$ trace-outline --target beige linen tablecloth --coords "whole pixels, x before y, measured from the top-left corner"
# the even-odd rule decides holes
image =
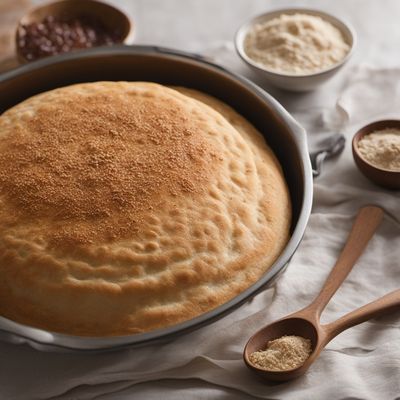
[[[186,398],[214,398],[225,392],[233,398],[245,398],[249,395],[259,398],[276,399],[351,398],[376,399],[393,399],[400,395],[400,313],[365,323],[342,334],[329,344],[306,376],[289,383],[269,385],[258,382],[245,368],[241,356],[246,339],[259,327],[308,304],[317,293],[340,251],[351,225],[352,219],[360,205],[372,203],[382,205],[387,212],[384,222],[355,268],[326,309],[322,320],[329,321],[400,286],[400,193],[383,190],[369,183],[356,169],[353,163],[349,143],[340,159],[325,165],[324,175],[315,182],[315,205],[305,236],[288,269],[273,286],[222,320],[167,344],[97,355],[74,355],[42,353],[25,346],[16,346],[0,343],[0,399],[93,399],[102,394],[129,388],[136,384],[164,379],[198,379],[225,388],[213,394],[209,386],[200,391],[186,387]],[[400,70],[378,70],[361,69],[353,71],[352,82],[339,98],[337,111],[329,112],[322,110],[317,117],[324,131],[333,125],[348,136],[361,124],[372,118],[381,117],[390,110],[389,105],[400,105],[400,93],[398,85],[389,84],[395,77],[400,83]],[[360,93],[368,93],[368,101],[360,101]],[[370,110],[371,100],[378,106]],[[381,88],[386,86],[385,94],[381,93]]]
[[[330,134],[342,131],[348,139],[344,153],[340,157],[325,164],[322,176],[315,181],[313,211],[302,243],[285,272],[273,285],[237,310],[213,324],[166,344],[105,354],[89,355],[42,353],[28,347],[0,343],[0,400],[33,399],[252,399],[256,398],[275,399],[400,399],[400,313],[367,322],[343,333],[330,343],[306,375],[292,382],[277,384],[261,384],[246,369],[242,360],[242,351],[247,338],[259,327],[306,305],[314,298],[334,263],[346,238],[354,216],[360,206],[373,203],[383,206],[387,212],[383,223],[348,278],[331,301],[323,315],[323,321],[328,322],[400,286],[400,192],[384,190],[367,181],[355,167],[351,154],[350,140],[353,133],[361,126],[371,120],[392,116],[400,118],[400,69],[394,68],[387,69],[351,66],[343,74],[343,79],[335,81],[316,94],[291,95],[271,89],[247,71],[234,54],[231,43],[219,42],[203,48],[203,53],[216,61],[236,71],[245,73],[272,92],[308,130],[311,147],[318,147],[318,142]],[[335,94],[333,103],[324,97],[330,88]]]

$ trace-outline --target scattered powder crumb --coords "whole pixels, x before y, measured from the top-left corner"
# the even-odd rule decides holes
[[[400,171],[400,129],[390,128],[386,128],[386,129],[375,131],[363,137],[358,143],[358,149],[361,155],[366,161],[379,168],[387,170]]]
[[[283,14],[271,20],[255,24],[249,31],[244,42],[245,53],[256,62],[270,70],[278,72],[299,75],[317,72],[328,68],[341,61],[349,51],[350,47],[346,42],[341,32],[330,23],[319,17],[305,14],[297,14],[289,15]]]
[[[293,369],[302,366],[311,353],[311,341],[302,337],[290,335],[292,336],[283,336],[277,339],[268,342],[266,349],[262,351],[253,352],[249,357],[250,361],[256,366],[265,370],[276,371],[284,371]]]

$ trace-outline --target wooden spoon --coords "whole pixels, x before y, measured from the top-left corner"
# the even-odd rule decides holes
[[[321,351],[330,341],[344,330],[393,310],[400,310],[400,288],[360,308],[345,315],[336,321],[325,325],[320,325],[320,315],[329,301],[345,279],[360,256],[382,220],[384,212],[381,208],[373,206],[367,206],[360,209],[346,243],[333,269],[327,279],[321,291],[314,301],[307,307],[267,326],[255,333],[246,344],[243,355],[246,365],[255,373],[265,379],[275,381],[284,381],[293,379],[305,373],[318,356]],[[294,335],[303,337],[310,340],[312,345],[312,353],[302,366],[294,369],[282,371],[270,371],[264,370],[252,364],[249,359],[250,354],[256,351],[265,350],[268,341],[279,338],[285,335]]]

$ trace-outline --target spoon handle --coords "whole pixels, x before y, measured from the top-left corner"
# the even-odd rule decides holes
[[[389,312],[397,310],[400,311],[400,288],[374,301],[365,305],[364,306],[349,313],[337,320],[329,324],[323,326],[327,337],[326,342],[328,342],[343,331],[349,328],[364,322],[370,319],[381,316]]]
[[[374,206],[366,206],[361,208],[353,224],[352,228],[345,245],[334,267],[328,277],[322,289],[316,299],[308,306],[306,310],[313,315],[318,320],[326,305],[345,279],[364,250],[382,220],[384,213],[381,208]]]

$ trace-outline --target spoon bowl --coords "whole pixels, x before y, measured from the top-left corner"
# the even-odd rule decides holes
[[[307,319],[299,317],[288,317],[275,322],[262,328],[253,335],[246,344],[243,355],[247,367],[260,376],[265,379],[277,381],[283,381],[293,379],[303,374],[311,364],[310,359],[313,359],[317,349],[322,347],[318,345],[321,343],[319,331],[312,322]],[[302,337],[311,341],[312,352],[304,364],[299,367],[293,369],[281,371],[272,371],[263,369],[256,366],[251,362],[249,358],[252,353],[266,348],[269,341],[279,338],[286,335],[293,335]]]

